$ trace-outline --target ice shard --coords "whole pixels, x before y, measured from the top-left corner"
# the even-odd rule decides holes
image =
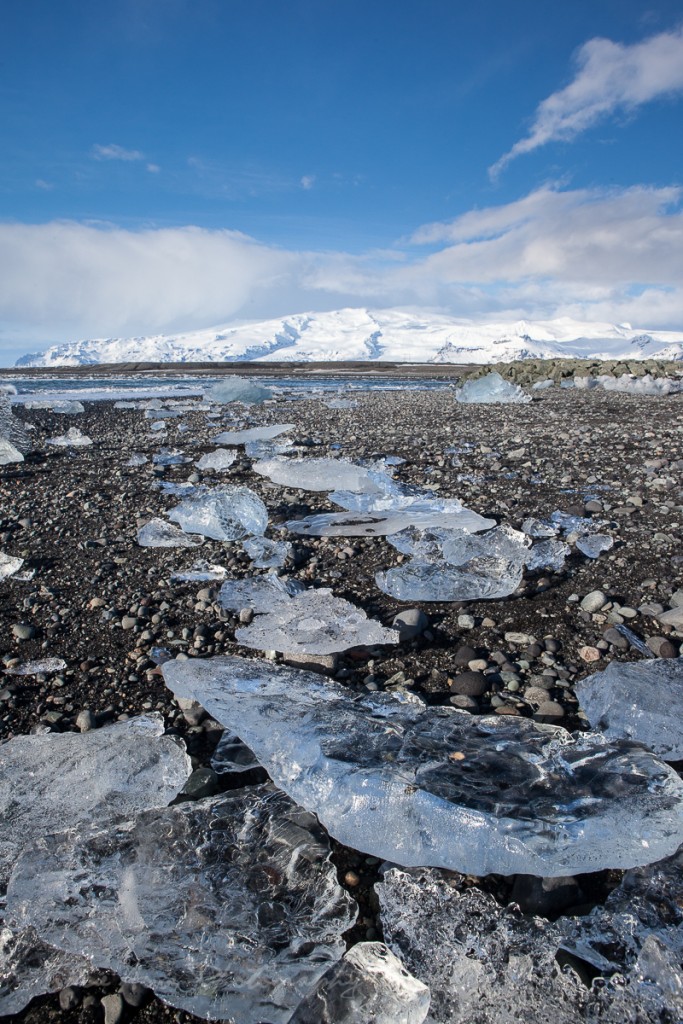
[[[240,738],[229,730],[225,730],[221,737],[211,758],[211,768],[218,774],[235,775],[260,767],[259,763],[251,750],[242,742]]]
[[[601,731],[609,738],[624,738],[642,743],[668,762],[683,760],[683,658],[624,663],[612,661],[605,670],[578,681],[575,685],[576,696],[592,727]]]
[[[197,547],[203,543],[201,538],[188,535],[180,528],[159,518],[155,518],[147,522],[137,532],[137,543],[144,547]]]
[[[92,966],[85,958],[73,953],[65,953],[50,946],[41,940],[32,927],[16,931],[3,924],[0,918],[0,1016],[18,1014],[34,997],[59,990],[67,986],[81,986],[87,983],[92,973]]]
[[[188,533],[197,534],[220,541],[240,540],[250,535],[262,535],[268,525],[268,513],[266,507],[256,493],[246,486],[238,485],[222,485],[221,487],[189,498],[168,513],[168,518],[179,524],[182,530]]]
[[[47,675],[56,673],[66,669],[67,665],[62,658],[46,658],[30,661],[6,668],[5,673],[9,675],[18,676],[31,676],[41,674]]]
[[[445,529],[458,529],[471,532],[487,529],[495,525],[495,521],[483,517],[472,511],[461,506],[458,510],[447,512],[419,508],[381,512],[356,512],[350,511],[312,515],[302,520],[287,521],[286,527],[295,534],[313,536],[384,536],[394,534],[412,527],[423,530],[440,528]]]
[[[246,377],[230,376],[222,379],[214,384],[204,392],[204,400],[216,404],[226,404],[238,401],[245,404],[261,404],[268,399],[272,398],[272,393],[269,389]]]
[[[467,380],[461,388],[456,389],[455,396],[458,403],[469,404],[527,403],[531,401],[531,396],[525,393],[522,388],[515,384],[504,380],[497,372],[491,372],[483,377],[473,380]]]
[[[76,427],[72,427],[63,435],[47,439],[46,443],[54,446],[67,447],[86,447],[93,444],[92,439],[83,433]]]
[[[199,470],[212,470],[218,472],[223,472],[229,469],[235,461],[236,457],[236,453],[223,448],[219,448],[214,451],[206,454],[194,463]]]
[[[227,569],[220,565],[210,563],[204,560],[200,560],[187,569],[174,571],[171,575],[171,580],[190,581],[197,581],[224,580],[227,574]]]
[[[592,559],[598,558],[603,553],[609,550],[613,547],[614,542],[611,536],[600,534],[594,534],[592,535],[579,537],[576,542],[576,546],[579,551],[586,556]]]
[[[243,547],[256,568],[277,568],[283,566],[292,553],[292,544],[285,541],[276,541],[263,537],[252,537],[243,542]]]
[[[281,485],[305,490],[316,491],[347,490],[355,493],[374,494],[386,493],[386,489],[393,485],[393,481],[384,474],[353,463],[347,460],[330,458],[301,458],[297,459],[277,457],[256,462],[253,467],[253,471]]]
[[[257,616],[251,624],[234,631],[237,643],[260,651],[273,650],[289,653],[326,655],[358,646],[371,646],[377,644],[397,644],[400,636],[396,630],[386,628],[374,620],[368,619],[364,610],[341,598],[334,596],[330,589],[306,589],[270,612]]]
[[[256,427],[235,431],[225,431],[215,437],[214,441],[219,444],[224,444],[234,446],[244,445],[252,442],[267,441],[279,436],[284,433],[294,429],[295,424],[279,424],[275,425]]]
[[[18,572],[25,560],[18,557],[8,555],[0,550],[0,581],[8,578]]]
[[[571,554],[571,548],[565,543],[555,538],[541,540],[534,544],[528,553],[525,562],[526,568],[530,571],[543,570],[558,571],[563,568],[567,557]]]
[[[14,416],[12,412],[9,394],[3,391],[0,395],[0,465],[24,461],[24,456],[30,451],[31,443],[27,430],[21,420]]]
[[[586,1020],[609,1024],[653,1024],[680,1020],[683,1013],[683,976],[680,966],[683,944],[681,853],[654,865],[627,873],[621,884],[608,896],[606,904],[581,917],[563,916],[554,923],[520,913],[518,906],[501,907],[493,897],[475,888],[465,888],[462,878],[445,878],[433,870],[408,873],[391,868],[376,887],[385,939],[413,974],[430,986],[431,994],[430,1020],[437,1024],[562,1024],[585,1024]]]
[[[676,773],[640,746],[590,733],[571,736],[564,730],[520,718],[476,717],[452,709],[426,706],[384,693],[361,694],[313,673],[237,657],[167,662],[162,669],[167,686],[178,696],[198,701],[211,715],[242,738],[274,780],[293,799],[314,812],[332,835],[349,847],[407,866],[434,865],[477,875],[527,873],[550,877],[648,863],[674,852],[683,839],[683,784]]]
[[[314,818],[270,786],[235,790],[222,796],[141,813],[136,820],[43,837],[26,850],[16,865],[8,892],[8,909],[20,925],[33,926],[44,940],[66,952],[87,956],[94,965],[114,971],[125,981],[147,985],[165,1002],[204,1018],[237,1020],[242,1024],[284,1024],[330,965],[344,954],[343,932],[355,921],[355,904],[338,884],[327,839]],[[36,899],[36,878],[44,882],[40,899]]]
[[[343,958],[330,968],[320,980],[317,987],[299,1006],[288,1024],[422,1024],[428,1013],[430,999],[428,987],[409,974],[399,959],[381,942],[361,942],[352,947]]]
[[[262,614],[275,611],[290,601],[293,595],[304,590],[303,585],[295,581],[288,581],[271,574],[260,576],[226,580],[222,585],[219,596],[219,604],[228,610],[237,612],[250,608],[256,613]]]
[[[190,457],[185,455],[180,451],[162,448],[159,453],[155,454],[152,460],[154,465],[165,467],[187,464],[192,461]]]

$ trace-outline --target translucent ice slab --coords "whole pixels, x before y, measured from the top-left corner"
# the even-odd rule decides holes
[[[224,485],[220,488],[191,497],[184,501],[168,514],[169,519],[179,524],[182,530],[187,533],[198,534],[220,541],[240,540],[252,534],[262,535],[268,525],[268,513],[266,507],[259,497],[249,487]]]
[[[271,787],[251,787],[221,796],[142,813],[136,820],[104,828],[100,824],[44,838],[22,854],[8,889],[8,908],[20,924],[35,927],[41,937],[57,948],[88,957],[95,965],[114,971],[124,980],[149,986],[166,1002],[204,1018],[237,1020],[242,1024],[284,1024],[332,962],[344,955],[343,932],[354,922],[355,904],[338,884],[326,837],[313,817]],[[43,892],[36,900],[36,881],[43,879]]]
[[[386,489],[394,483],[383,474],[342,459],[320,458],[286,459],[277,457],[259,461],[252,466],[254,471],[280,485],[314,491],[348,490],[356,493],[375,494],[386,493]]]
[[[236,376],[224,377],[204,392],[204,400],[212,403],[225,404],[237,401],[247,404],[260,404],[272,397],[272,392],[256,382],[244,377]]]
[[[251,607],[255,613],[265,613],[274,611],[290,601],[293,595],[302,591],[304,586],[295,581],[287,581],[271,574],[260,576],[226,580],[221,587],[219,598],[220,605],[229,610],[238,612]]]
[[[219,472],[225,471],[230,468],[235,461],[236,457],[236,453],[220,448],[212,452],[206,454],[196,461],[195,465],[202,470],[213,470]]]
[[[67,434],[47,439],[46,443],[51,445],[65,447],[84,447],[92,445],[92,439],[85,435],[77,427],[72,427],[65,433]]]
[[[0,550],[0,580],[6,579],[19,571],[24,562],[24,559],[17,557],[8,555]]]
[[[576,543],[577,549],[586,556],[593,559],[598,558],[600,554],[610,550],[613,546],[614,542],[611,536],[599,534],[579,537]]]
[[[309,516],[302,520],[286,522],[287,528],[293,533],[312,536],[384,536],[394,534],[410,527],[423,530],[436,528],[465,530],[471,532],[487,529],[495,524],[495,520],[487,519],[468,509],[461,507],[458,511],[444,512],[417,509],[404,511],[370,512],[365,513],[348,511],[337,513],[328,513]]]
[[[197,547],[203,543],[201,538],[188,535],[180,528],[159,518],[155,518],[146,523],[137,532],[137,543],[144,547]]]
[[[500,403],[527,403],[531,401],[531,396],[526,394],[521,387],[505,380],[496,371],[476,380],[467,380],[462,387],[456,390],[455,397],[458,402],[468,404],[483,403],[487,404]]]
[[[254,537],[244,541],[243,547],[256,568],[275,568],[283,566],[292,553],[292,544],[285,541],[275,541],[262,537]]]
[[[167,686],[178,696],[197,700],[211,715],[240,736],[280,787],[300,804],[315,812],[334,837],[352,848],[407,866],[430,864],[478,875],[524,873],[553,876],[647,863],[674,852],[683,839],[683,784],[675,772],[641,747],[589,733],[571,737],[566,731],[519,718],[477,717],[454,710],[405,702],[385,693],[361,694],[312,673],[233,656],[167,662],[162,669]]]
[[[64,670],[67,666],[66,662],[60,658],[45,658],[31,661],[30,661],[5,669],[5,674],[16,676],[31,676],[39,674],[53,674]]]
[[[276,425],[256,427],[235,431],[225,431],[215,437],[214,441],[219,444],[225,444],[235,446],[243,445],[247,443],[270,440],[295,428],[295,424],[279,424]]]

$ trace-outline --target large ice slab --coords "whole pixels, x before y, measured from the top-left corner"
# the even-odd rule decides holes
[[[252,534],[263,535],[268,523],[268,513],[266,507],[256,493],[246,486],[238,485],[224,485],[219,488],[188,498],[168,513],[168,518],[179,524],[182,530],[188,533],[198,534],[220,541],[240,540]]]
[[[17,557],[8,555],[0,550],[0,581],[14,575],[20,569],[24,562],[24,559]]]
[[[95,965],[112,970],[124,980],[149,986],[165,1001],[203,1018],[236,1020],[243,1024],[284,1024],[333,961],[344,955],[343,932],[354,922],[355,904],[338,884],[327,839],[314,818],[269,786],[232,791],[227,795],[142,813],[135,821],[44,837],[24,852],[15,869],[8,892],[8,908],[20,925],[34,926],[43,939],[59,949],[87,956]],[[42,879],[42,894],[36,900],[36,881]]]
[[[395,644],[399,642],[399,632],[386,628],[374,620],[368,619],[364,610],[341,598],[334,596],[330,589],[307,589],[280,605],[273,611],[257,616],[251,624],[235,630],[235,639],[240,644],[261,651],[272,650],[289,653],[326,655],[358,646],[370,646],[378,644]]]
[[[503,907],[477,888],[463,889],[462,879],[445,879],[435,870],[407,873],[393,868],[376,887],[386,942],[431,990],[430,1020],[436,1024],[507,1024],[585,1024],[586,1020],[609,1024],[654,1024],[681,1019],[683,1012],[683,975],[679,966],[683,951],[681,855],[628,873],[603,906],[582,917],[562,917],[555,923],[521,914],[516,906]],[[602,976],[592,984],[581,979],[572,966],[559,967],[568,961],[587,976]]]
[[[272,393],[269,389],[246,377],[236,376],[231,376],[223,378],[204,391],[204,400],[212,403],[225,404],[238,401],[247,404],[260,404],[272,397]]]
[[[154,518],[139,528],[137,535],[137,543],[143,547],[199,547],[203,542],[201,538],[189,535],[178,527],[160,518]]]
[[[461,506],[457,511],[443,512],[416,508],[404,511],[370,512],[363,513],[350,511],[312,515],[301,520],[293,520],[286,523],[287,529],[296,534],[314,536],[385,536],[397,533],[411,527],[423,530],[441,528],[474,532],[495,526],[495,522]]]
[[[214,441],[219,444],[224,444],[234,446],[244,445],[248,443],[262,441],[267,441],[279,436],[282,434],[294,429],[295,425],[290,423],[256,427],[234,431],[224,431],[215,437]]]
[[[572,737],[564,730],[518,718],[478,717],[381,693],[361,694],[312,673],[233,656],[167,662],[162,669],[167,686],[178,696],[197,700],[212,716],[238,734],[284,792],[317,814],[332,835],[348,846],[399,864],[441,866],[477,875],[524,873],[553,876],[647,863],[672,853],[683,840],[683,784],[675,772],[641,747],[589,733]]]
[[[330,458],[286,458],[276,457],[256,462],[253,466],[254,472],[268,478],[278,484],[305,490],[317,491],[346,490],[356,493],[373,494],[385,493],[393,484],[391,478],[378,471],[357,465],[347,460]]]
[[[498,372],[492,372],[476,380],[467,380],[461,388],[456,389],[455,396],[458,402],[467,404],[522,403],[527,403],[531,401],[531,396],[525,393],[522,388],[515,384],[504,380]]]
[[[344,957],[328,970],[319,982],[317,988],[299,1006],[288,1024],[422,1024],[428,1012],[430,999],[428,987],[409,974],[399,959],[381,942],[363,942],[351,947]]]
[[[576,696],[592,727],[600,730],[611,738],[626,738],[643,743],[664,759],[672,761],[683,760],[683,658],[650,660],[633,663],[611,662],[605,670],[578,681],[575,685]]]

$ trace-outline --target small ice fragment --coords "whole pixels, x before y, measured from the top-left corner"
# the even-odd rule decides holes
[[[160,647],[156,646],[151,648],[150,653],[150,658],[156,665],[160,665],[174,658],[173,653],[167,648]]]
[[[344,599],[335,597],[329,589],[320,588],[303,591],[271,612],[260,615],[249,625],[236,630],[235,637],[237,642],[251,648],[263,651],[272,650],[289,653],[326,655],[358,646],[371,646],[377,644],[395,644],[399,642],[399,632],[387,628],[367,617],[365,612]]]
[[[159,421],[166,419],[177,418],[183,414],[179,410],[161,409],[149,409],[145,411],[144,418],[147,419],[153,419]]]
[[[25,425],[13,414],[8,391],[1,391],[0,396],[0,465],[24,461],[24,456],[31,450],[31,442]]]
[[[557,572],[563,569],[566,559],[571,553],[571,548],[566,543],[554,538],[538,541],[533,545],[526,559],[526,567],[529,571],[544,570]]]
[[[576,543],[577,549],[586,556],[592,559],[598,558],[599,555],[609,550],[613,547],[614,541],[611,536],[600,534],[594,534],[592,535],[579,537]]]
[[[543,520],[531,517],[524,520],[521,525],[522,532],[533,538],[551,538],[557,536],[559,529],[558,525],[551,524]]]
[[[398,701],[387,693],[360,694],[335,681],[265,660],[221,657],[169,662],[161,668],[167,685],[176,696],[198,701],[210,715],[241,736],[277,785],[318,817],[333,837],[353,849],[408,866],[435,865],[475,875],[527,873],[552,877],[648,863],[673,853],[683,841],[683,784],[677,773],[640,746],[591,733],[568,734],[565,730],[520,718],[472,715],[452,709]]]
[[[338,883],[327,838],[315,819],[270,785],[236,790],[220,796],[144,812],[134,820],[105,825],[99,822],[43,838],[24,851],[15,869],[8,892],[8,906],[20,925],[34,926],[43,939],[68,953],[86,954],[94,965],[115,972],[122,980],[148,986],[166,1003],[207,1019],[233,1020],[245,1024],[286,1024],[298,1004],[311,991],[329,966],[344,954],[343,933],[355,922],[356,905]],[[50,879],[37,899],[36,879]]]
[[[259,763],[250,749],[238,737],[227,728],[222,735],[211,759],[211,768],[218,774],[239,774],[260,767]]]
[[[282,439],[278,441],[257,441],[245,442],[244,446],[245,454],[252,459],[257,460],[263,460],[272,458],[293,451],[293,443],[288,439]]]
[[[81,402],[76,400],[65,400],[61,401],[56,401],[52,403],[52,412],[58,414],[76,415],[84,413],[85,408]]]
[[[430,1001],[429,988],[408,973],[402,963],[382,942],[361,942],[351,947],[344,957],[328,970],[318,983],[317,987],[299,1006],[288,1024],[422,1024],[427,1015]]]
[[[120,400],[115,402],[113,408],[116,410],[137,410],[139,405],[135,402]]]
[[[186,464],[192,461],[190,457],[186,456],[180,451],[162,448],[159,453],[153,455],[153,464],[166,467]]]
[[[270,440],[284,433],[294,429],[295,425],[287,423],[275,425],[256,427],[235,431],[226,431],[218,435],[214,439],[215,443],[233,446],[244,445],[248,443],[266,441]]]
[[[334,398],[323,402],[323,405],[330,409],[339,409],[337,410],[355,408],[357,405],[357,401],[352,399]]]
[[[292,544],[284,541],[275,541],[262,537],[253,537],[243,542],[243,547],[256,568],[275,568],[283,566],[292,553]]]
[[[535,382],[532,386],[532,390],[545,390],[550,388],[554,386],[554,380],[550,378],[548,378]]]
[[[5,465],[13,463],[20,463],[24,461],[24,455],[6,438],[0,437],[0,465]]]
[[[18,572],[24,562],[24,559],[8,555],[1,551],[0,552],[0,580],[6,579]]]
[[[236,376],[229,376],[222,379],[204,391],[204,400],[212,403],[225,404],[238,401],[247,404],[260,404],[272,397],[272,392],[249,378]]]
[[[669,761],[683,760],[683,658],[650,660],[630,663],[611,662],[605,670],[578,681],[574,686],[577,698],[592,727],[600,730],[609,738],[634,740],[647,746],[656,754]]]
[[[57,437],[47,439],[45,443],[56,446],[83,447],[92,445],[92,439],[85,435],[76,427],[71,427],[65,434]]]
[[[597,533],[600,527],[604,525],[604,521],[574,515],[557,510],[551,514],[551,521],[565,536],[571,533],[575,533],[583,536],[589,534]]]
[[[274,611],[290,601],[293,595],[302,591],[304,586],[295,581],[287,581],[271,574],[261,576],[227,580],[222,585],[219,596],[219,604],[225,609],[237,612],[247,608],[253,609],[255,613],[261,614]]]
[[[282,458],[272,458],[259,461],[253,465],[254,472],[266,477],[278,484],[304,490],[319,491],[327,491],[342,489],[358,493],[370,494],[383,493],[385,489],[384,480],[388,486],[394,483],[388,477],[343,459],[319,458],[288,459]]]
[[[149,461],[147,457],[141,453],[133,453],[125,464],[126,466],[135,467],[141,466],[145,464]]]
[[[223,472],[230,468],[236,459],[236,453],[220,448],[212,452],[206,454],[194,463],[200,470],[212,470],[218,472]]]
[[[250,535],[262,535],[268,524],[268,513],[265,505],[254,491],[243,485],[224,485],[220,488],[188,498],[168,513],[168,518],[179,524],[183,531],[222,541],[241,540]]]
[[[45,658],[26,662],[10,668],[5,669],[6,674],[16,676],[31,676],[41,674],[45,675],[54,674],[63,670],[67,667],[66,662],[60,658]]]
[[[467,380],[461,388],[456,389],[455,396],[458,402],[467,404],[518,403],[527,403],[531,401],[531,396],[526,394],[521,387],[505,380],[496,371],[476,380]]]
[[[198,537],[190,536],[178,527],[159,518],[154,518],[142,526],[137,532],[137,543],[143,547],[198,547],[203,541]]]
[[[175,571],[171,575],[171,580],[190,581],[199,581],[224,580],[227,574],[227,569],[221,565],[213,564],[203,560],[199,560],[189,569]]]

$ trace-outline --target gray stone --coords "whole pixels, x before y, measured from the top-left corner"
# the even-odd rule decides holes
[[[209,768],[205,767],[201,767],[192,772],[182,791],[182,795],[188,799],[199,800],[215,794],[218,790],[219,786],[219,782],[217,774]]]
[[[36,627],[27,623],[17,623],[12,626],[12,632],[15,638],[22,640],[29,640],[35,638],[37,631]]]
[[[683,606],[678,606],[661,613],[657,617],[658,621],[665,625],[669,625],[676,629],[683,628]]]
[[[79,1006],[81,1001],[81,996],[77,989],[72,986],[67,986],[59,991],[59,1003],[61,1009],[67,1011],[72,1010]]]
[[[429,618],[423,611],[417,608],[409,608],[400,612],[393,618],[392,623],[393,628],[398,630],[399,636],[401,642],[413,639],[429,627]]]
[[[653,652],[656,657],[669,659],[678,657],[678,650],[675,644],[665,637],[659,636],[647,638],[647,646]]]
[[[582,890],[575,877],[566,877],[542,878],[537,876],[520,874],[515,877],[510,900],[518,904],[523,913],[545,916],[559,913],[582,902],[583,898]]]
[[[119,991],[125,1003],[134,1008],[139,1008],[147,1002],[152,995],[152,991],[145,985],[138,983],[121,982]]]
[[[585,611],[592,613],[599,611],[607,602],[607,597],[602,591],[596,590],[586,595],[580,602],[580,607]]]
[[[75,723],[78,729],[83,733],[88,732],[95,728],[97,724],[96,718],[92,711],[85,709],[80,712],[76,718]]]
[[[471,697],[477,697],[483,695],[490,687],[490,682],[488,678],[480,672],[466,671],[454,677],[451,686],[451,690],[455,693]]]
[[[104,1015],[104,1024],[119,1024],[122,1018],[124,1009],[124,1003],[121,995],[117,993],[107,995],[102,998],[101,1003]]]

